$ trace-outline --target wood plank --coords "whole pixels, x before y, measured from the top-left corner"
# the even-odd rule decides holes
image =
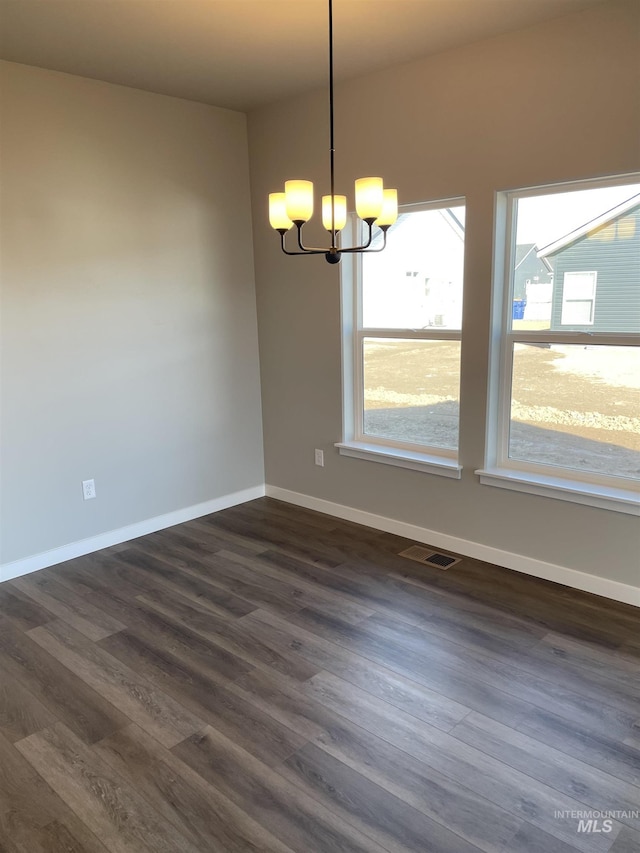
[[[244,577],[237,566],[213,552],[202,554],[193,552],[181,545],[173,545],[169,541],[162,545],[162,561],[194,579],[190,585],[192,591],[201,591],[210,598],[217,593],[220,596],[232,596],[250,604],[249,610],[262,606],[287,614],[298,611],[301,605],[291,598],[290,591],[273,591],[268,583],[258,576]],[[198,588],[203,583],[208,586]]]
[[[288,526],[293,522],[302,523],[313,529],[314,533],[324,539],[329,535],[342,529],[346,523],[350,532],[356,526],[349,522],[344,522],[337,517],[267,497],[261,500],[249,502],[244,505],[245,510],[256,514],[260,519],[275,521],[283,520]],[[361,528],[373,533],[372,528]]]
[[[192,666],[188,660],[181,659],[153,647],[153,643],[129,632],[122,632],[101,641],[101,646],[155,683],[196,715],[233,738],[251,753],[258,756],[266,763],[272,765],[278,764],[303,744],[305,740],[258,709],[226,687],[226,679]],[[239,677],[247,668],[236,672],[233,677]]]
[[[243,568],[217,553],[206,558],[196,570],[199,576],[249,601],[256,607],[263,607],[285,615],[297,612],[302,606],[290,589],[278,587],[269,580],[243,570]]]
[[[65,722],[80,738],[89,743],[102,738],[130,722],[125,716],[30,638],[7,623],[0,624],[0,666],[11,674],[57,718]]]
[[[610,853],[638,853],[640,850],[640,833],[634,831],[624,826],[611,847]]]
[[[85,853],[89,849],[87,846],[87,834],[83,832],[83,840],[76,838],[72,833],[67,826],[55,820],[43,828],[37,841],[41,846],[43,853]],[[93,839],[91,849],[96,850],[105,850],[104,846],[96,838],[94,843]],[[35,853],[33,846],[28,853]]]
[[[306,793],[393,853],[423,853],[425,848],[434,853],[477,853],[479,848],[425,815],[356,772],[314,745],[309,744],[288,759],[281,771],[298,789]],[[497,853],[503,845],[490,847],[492,853]]]
[[[295,526],[290,526],[282,531],[267,523],[259,523],[242,519],[239,513],[230,514],[223,512],[210,516],[204,519],[217,530],[219,528],[244,537],[252,541],[257,541],[265,545],[265,549],[274,546],[279,547],[287,553],[304,558],[316,563],[327,566],[337,566],[344,562],[344,556],[337,550],[318,542],[317,538],[306,537],[300,534]]]
[[[8,671],[0,665],[0,733],[10,741],[13,742],[49,726],[57,721],[55,717],[40,700],[31,693]]]
[[[576,853],[582,849],[581,846],[574,846],[558,839],[525,822],[522,827],[511,841],[508,849],[510,853]],[[576,844],[580,845],[580,840],[576,837]]]
[[[0,837],[12,851],[16,850],[20,853],[54,853],[57,837],[71,836],[80,849],[89,853],[106,853],[103,846],[24,758],[16,748],[0,735]]]
[[[143,578],[140,573],[136,574],[130,566],[118,559],[118,554],[109,555],[103,551],[89,554],[55,567],[55,573],[54,577],[77,594],[85,597],[95,593],[103,593],[108,594],[112,591],[117,591],[120,596],[131,597],[151,588],[149,582]],[[49,572],[54,570],[45,570]]]
[[[593,643],[582,642],[560,634],[549,632],[543,637],[537,646],[532,649],[532,654],[538,654],[546,660],[552,656],[556,661],[560,660],[581,673],[596,671],[614,679],[619,673],[635,678],[640,677],[640,654],[636,652],[630,652],[626,653],[619,649],[612,650]]]
[[[28,597],[8,582],[0,585],[0,618],[6,622],[11,622],[17,629],[26,630],[41,625],[55,618],[52,613]]]
[[[486,563],[465,558],[462,567],[456,566],[456,572],[442,572],[431,570],[430,584],[439,589],[463,594],[484,604],[512,613],[526,615],[531,624],[614,649],[637,634],[637,615],[632,626],[626,614],[621,624],[617,624],[618,609],[616,603],[583,594],[576,590]],[[592,597],[598,601],[600,609],[593,609]]]
[[[411,717],[330,674],[320,673],[300,688],[336,712],[381,738],[386,740],[453,780],[480,793],[485,798],[514,816],[530,822],[560,839],[572,844],[573,830],[568,821],[554,818],[555,810],[575,811],[583,807],[580,802],[545,785],[447,734],[416,720]],[[602,852],[608,850],[600,837],[589,837],[585,849]]]
[[[554,680],[551,665],[542,665],[532,659],[513,651],[509,654],[486,654],[483,649],[478,650],[447,644],[436,643],[428,632],[382,615],[376,615],[357,626],[364,632],[399,649],[411,650],[431,663],[438,662],[463,678],[471,667],[475,676],[500,691],[511,694],[536,706],[599,731],[606,731],[615,736],[623,737],[629,732],[637,715],[639,701],[621,694],[613,696],[612,691],[602,687],[590,678],[574,678],[568,673],[557,673]]]
[[[172,749],[173,753],[240,807],[249,813],[274,835],[294,850],[322,853],[388,853],[381,846],[299,789],[273,770],[267,767],[220,733],[209,727],[200,734],[192,736]]]
[[[347,570],[321,568],[275,551],[267,551],[259,557],[262,562],[271,562],[309,580],[366,604],[376,611],[385,613],[458,643],[500,651],[515,647],[530,648],[545,634],[544,630],[524,620],[496,611],[488,611],[486,606],[463,597],[410,585],[387,574],[371,578],[349,565]]]
[[[517,726],[517,730],[549,745],[569,755],[595,767],[621,780],[640,787],[640,751],[615,739],[580,726],[549,712],[535,709],[524,715]]]
[[[200,698],[200,703],[209,713],[206,718],[215,729],[231,739],[245,751],[259,759],[267,766],[277,766],[306,742],[306,738],[297,734],[287,726],[279,722],[242,697],[235,694],[232,690],[219,687],[205,699]]]
[[[493,851],[502,848],[521,823],[473,791],[454,782],[442,774],[301,693],[298,685],[285,677],[270,678],[264,673],[256,671],[239,680],[230,689],[239,691],[262,709],[310,740],[344,764],[393,795],[483,850]]]
[[[9,851],[9,853],[106,853],[106,849],[93,834],[86,830],[81,830],[81,839],[75,836],[70,830],[68,826],[56,819],[43,827],[36,827],[32,824],[27,824],[16,820],[14,815],[9,829],[4,830],[0,817],[0,851]]]
[[[198,606],[175,595],[169,595],[161,589],[152,593],[139,596],[137,600],[163,615],[188,628],[204,639],[212,642],[251,665],[271,669],[301,680],[306,680],[321,669],[308,662],[294,650],[287,648],[281,648],[268,641],[263,641],[253,635],[249,636],[243,622],[233,623],[219,619],[207,609]]]
[[[474,675],[473,667],[469,666],[462,676],[454,674],[449,667],[424,655],[416,655],[413,651],[391,643],[362,630],[360,626],[352,626],[335,619],[331,620],[315,612],[303,610],[289,620],[292,627],[300,628],[309,634],[318,636],[393,671],[407,679],[413,681],[462,705],[512,726],[533,707],[516,696],[496,689]]]
[[[91,640],[96,641],[122,629],[125,625],[92,605],[80,596],[75,594],[51,577],[41,577],[37,571],[31,575],[11,581],[11,586],[18,589],[50,613],[50,619],[58,618],[62,619]]]
[[[287,847],[172,753],[160,745],[134,724],[94,746],[95,751],[125,780],[200,850],[219,850],[225,853],[292,853]]]
[[[203,727],[205,722],[134,671],[99,647],[87,640],[84,636],[62,621],[56,621],[27,633],[33,640],[103,697],[165,746],[172,746]]]
[[[40,829],[55,818],[55,795],[44,781],[25,760],[16,747],[0,735],[0,821],[7,836],[11,837],[12,825],[26,824]]]
[[[393,670],[376,664],[335,644],[304,631],[265,611],[259,610],[241,620],[244,630],[254,639],[275,642],[284,648],[289,647],[316,667],[317,671],[326,670],[348,681],[416,717],[444,731],[449,731],[469,712],[469,708],[415,682],[396,674]]]
[[[239,576],[251,581],[258,579],[275,592],[294,599],[300,607],[310,607],[330,615],[335,615],[344,620],[357,622],[370,616],[375,612],[370,608],[363,606],[361,602],[355,601],[352,596],[344,596],[329,585],[320,586],[315,582],[308,582],[297,573],[285,569],[273,560],[264,560],[260,557],[248,558],[223,549],[216,554],[217,559],[231,562]]]
[[[640,787],[624,782],[537,740],[475,713],[471,713],[450,732],[457,738],[470,745],[562,792],[576,798],[594,810],[626,811],[631,815],[637,811],[638,817],[619,820],[640,831]]]
[[[243,616],[255,609],[256,605],[215,584],[208,578],[202,578],[190,570],[183,570],[173,565],[167,560],[154,556],[135,546],[122,556],[122,561],[133,567],[136,572],[142,572],[155,589],[158,585],[168,590],[177,593],[193,602],[206,607],[212,612],[222,617],[231,619]]]
[[[123,620],[131,627],[121,633],[130,639],[134,634],[140,643],[146,643],[149,649],[157,651],[160,656],[167,654],[174,659],[186,661],[197,670],[219,681],[223,679],[233,679],[244,672],[248,671],[253,667],[215,642],[210,641],[189,627],[186,622],[173,618],[158,607],[140,598],[125,599],[112,592],[108,595],[101,593],[92,593],[90,597],[91,601],[111,613],[119,612]],[[119,635],[112,635],[99,643],[105,649],[110,650],[109,641],[113,639],[116,647],[122,646],[115,638]],[[214,614],[207,614],[209,619],[215,620]]]
[[[490,696],[510,696],[510,705],[523,715],[533,706],[551,710],[558,715],[581,723],[597,731],[607,731],[620,738],[627,736],[632,729],[636,709],[627,703],[625,710],[607,704],[602,693],[598,701],[581,694],[575,694],[561,683],[536,677],[533,673],[490,655],[439,641],[420,629],[381,615],[376,615],[355,626],[338,619],[330,619],[314,610],[304,609],[291,617],[291,621],[349,649],[354,650],[415,680],[422,681],[427,672],[432,683],[454,681],[466,685],[484,685]],[[490,709],[483,710],[471,704],[472,699],[465,699],[463,703],[493,718],[494,712]],[[496,717],[500,721],[514,726],[517,717]],[[618,697],[618,704],[623,703],[623,697]]]
[[[184,853],[202,853],[182,835],[158,812],[154,809],[129,785],[116,774],[97,754],[82,743],[67,727],[60,723],[18,742],[17,747],[25,758],[100,839],[112,853]]]
[[[20,849],[9,837],[5,832],[3,825],[3,819],[1,814],[0,816],[0,853],[30,853],[30,851],[24,851],[24,848]],[[38,853],[42,853],[39,850]]]
[[[640,707],[640,655],[625,654],[618,650],[612,651],[556,634],[547,634],[529,653],[524,665],[531,666],[531,658],[546,671],[550,671],[559,679],[571,679],[571,683],[584,685],[583,691],[605,692],[611,704],[622,702],[633,703],[636,707]]]
[[[241,537],[220,529],[216,530],[202,518],[198,518],[185,523],[180,526],[182,534],[192,539],[207,541],[213,550],[231,549],[236,553],[247,556],[254,556],[262,552],[264,548],[261,544],[253,542]]]

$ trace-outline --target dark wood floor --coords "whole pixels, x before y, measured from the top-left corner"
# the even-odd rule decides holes
[[[426,568],[397,556],[407,541],[266,498],[0,585],[0,851],[28,853],[131,853],[245,853],[400,853],[495,853],[631,853],[640,849],[640,613],[632,608],[467,559],[448,571]],[[575,812],[617,812],[611,823],[580,824]]]

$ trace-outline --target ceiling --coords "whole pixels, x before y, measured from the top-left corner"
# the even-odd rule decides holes
[[[244,111],[325,84],[327,73],[327,0],[0,0],[0,58]],[[336,79],[347,78],[570,13],[603,0],[334,0],[335,61]]]

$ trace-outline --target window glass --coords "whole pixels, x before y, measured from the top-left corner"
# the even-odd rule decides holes
[[[456,456],[458,443],[459,399],[465,224],[465,207],[463,198],[404,207],[390,232],[384,252],[363,253],[352,266],[354,331],[351,339],[353,374],[345,383],[353,400],[344,409],[353,416],[351,422],[345,421],[345,435],[357,443],[393,448],[395,459],[406,449],[412,460],[416,453],[447,458],[442,467],[447,468]],[[381,244],[378,236],[373,243],[374,249]]]
[[[514,346],[509,438],[509,456],[514,459],[625,478],[640,479],[640,348],[629,346],[588,346],[572,344],[516,344]]]
[[[366,435],[412,444],[421,444],[454,450],[458,444],[460,354],[460,341],[406,340],[368,337],[363,340],[364,388],[364,419],[363,430]]]
[[[511,223],[511,241],[507,240],[507,281],[504,289],[506,326],[501,339],[500,376],[494,454],[497,466],[577,479],[587,482],[616,486],[640,479],[640,182],[609,185],[599,182],[539,193],[515,192],[506,194],[507,223]]]
[[[363,255],[362,266],[363,328],[416,329],[461,329],[464,249],[465,208],[461,205],[401,213],[390,235],[387,246],[383,252]]]
[[[640,183],[620,186],[596,187],[517,198],[514,202],[515,244],[511,267],[512,306],[510,321],[512,330],[557,330],[587,327],[604,332],[640,332]]]

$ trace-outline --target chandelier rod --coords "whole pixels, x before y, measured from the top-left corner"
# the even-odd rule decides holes
[[[397,190],[384,188],[382,178],[361,178],[356,181],[356,210],[369,230],[362,244],[346,248],[338,248],[337,234],[345,227],[347,220],[346,196],[340,196],[339,213],[336,217],[335,174],[334,70],[333,7],[333,0],[328,0],[329,60],[329,120],[330,154],[330,197],[323,197],[323,225],[331,236],[331,245],[326,248],[305,246],[302,239],[302,229],[313,213],[313,185],[311,181],[295,180],[285,181],[285,192],[270,193],[269,198],[269,220],[272,227],[279,233],[282,251],[288,255],[323,254],[330,264],[339,263],[342,254],[382,251],[386,245],[387,231],[397,219]],[[287,249],[285,242],[287,232],[295,225],[298,250]],[[382,245],[376,248],[372,247],[374,223],[382,233]]]
[[[329,0],[329,102],[330,124],[330,183],[331,205],[331,240],[332,248],[336,248],[335,213],[335,206],[334,202],[335,194],[335,163],[334,120],[334,72],[333,49],[333,0]]]

